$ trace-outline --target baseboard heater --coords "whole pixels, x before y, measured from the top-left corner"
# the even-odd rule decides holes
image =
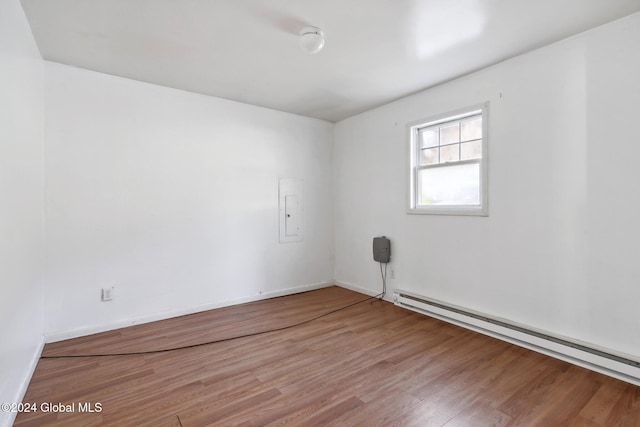
[[[557,335],[478,312],[432,299],[405,291],[396,290],[394,294],[394,304],[398,306],[424,314],[533,350],[622,380],[640,386],[640,361],[632,356],[622,354],[593,345]]]

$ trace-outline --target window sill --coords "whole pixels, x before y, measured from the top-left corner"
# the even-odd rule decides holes
[[[462,216],[477,216],[488,217],[488,211],[486,207],[470,206],[463,207],[449,206],[435,207],[412,208],[407,209],[407,214],[428,215],[439,215]]]

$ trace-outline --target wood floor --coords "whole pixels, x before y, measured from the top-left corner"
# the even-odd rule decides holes
[[[138,355],[40,360],[24,401],[40,406],[44,403],[75,404],[71,413],[42,412],[18,414],[15,426],[150,426],[185,427],[208,426],[630,426],[640,426],[640,388],[465,329],[376,300],[369,300],[300,325],[269,333],[166,352]],[[43,356],[134,352],[167,349],[288,326],[365,299],[363,295],[333,286],[325,289],[206,312],[47,345]],[[80,412],[79,405],[102,406],[101,412]]]

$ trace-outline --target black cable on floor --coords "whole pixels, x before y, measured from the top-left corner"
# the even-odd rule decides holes
[[[202,343],[195,344],[165,349],[136,352],[118,353],[92,354],[68,355],[41,356],[41,359],[83,358],[94,357],[123,356],[156,354],[161,353],[199,347],[212,344],[230,341],[242,338],[251,337],[273,332],[281,331],[303,325],[340,311],[373,299],[377,299],[384,294],[379,294],[330,311],[309,319],[293,324],[281,327],[232,337],[209,341]]]

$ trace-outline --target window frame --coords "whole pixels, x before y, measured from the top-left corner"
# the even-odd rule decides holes
[[[407,214],[447,215],[488,216],[488,155],[489,101],[469,107],[459,109],[420,120],[407,124],[408,154],[408,195]],[[460,121],[478,114],[482,119],[482,159],[463,160],[432,165],[419,165],[419,142],[417,137],[420,130],[433,126],[450,122]],[[418,199],[419,181],[418,176],[421,169],[436,168],[444,168],[451,166],[479,163],[479,195],[480,205],[418,205]]]

